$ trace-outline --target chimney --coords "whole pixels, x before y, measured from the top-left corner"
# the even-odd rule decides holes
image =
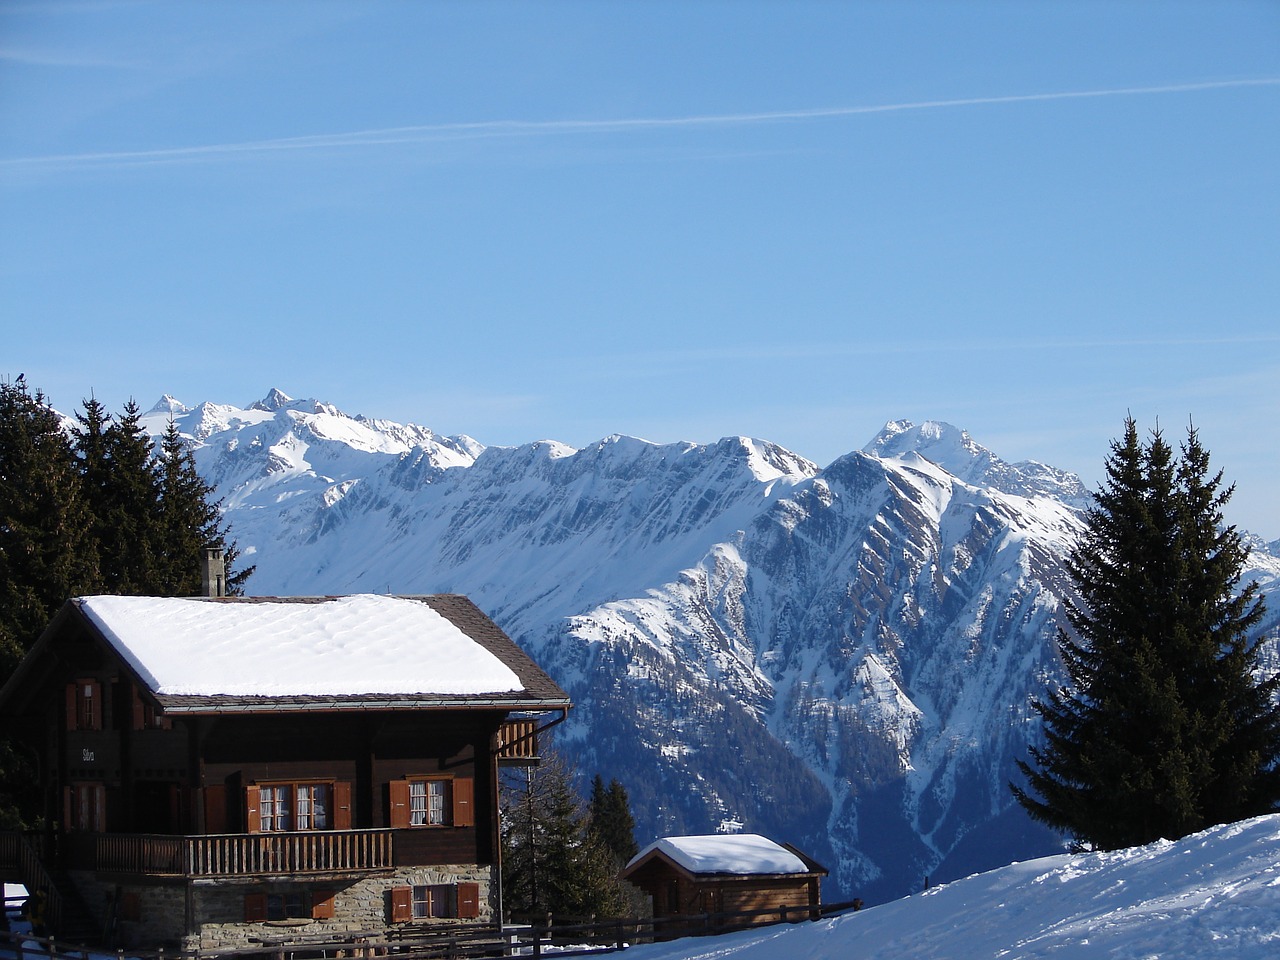
[[[201,596],[212,598],[225,596],[225,569],[224,552],[222,548],[217,546],[206,546],[203,551],[203,557],[201,563]]]

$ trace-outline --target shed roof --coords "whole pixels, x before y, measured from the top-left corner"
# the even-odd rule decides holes
[[[699,876],[709,875],[762,876],[825,874],[826,870],[788,845],[784,845],[757,834],[712,835],[667,837],[657,840],[639,853],[627,864],[624,874],[631,874],[645,863],[657,858],[665,859],[692,875]]]

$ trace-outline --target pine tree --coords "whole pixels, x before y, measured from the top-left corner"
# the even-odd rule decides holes
[[[96,551],[90,532],[90,515],[80,487],[73,454],[59,416],[48,406],[42,393],[31,393],[20,376],[14,383],[0,382],[0,683],[4,682],[44,629],[53,613],[67,597],[99,584]],[[39,809],[41,780],[27,753],[16,749],[0,735],[0,828],[11,829],[25,826],[23,812]]]
[[[238,593],[253,568],[235,570],[238,549],[225,530],[210,487],[197,474],[193,457],[171,423],[158,458],[132,400],[115,421],[95,398],[87,399],[69,432],[40,392],[31,393],[21,376],[14,383],[0,382],[0,683],[6,679],[64,601],[73,596],[101,593],[189,596],[200,592],[203,549],[209,545],[222,546],[228,567],[228,593]],[[21,823],[20,810],[39,809],[30,792],[40,784],[22,755],[0,740],[0,826]]]
[[[119,419],[112,419],[94,397],[83,401],[83,412],[77,414],[78,426],[72,430],[83,487],[93,506],[93,535],[97,542],[104,592],[120,595],[137,595],[155,592],[160,576],[157,554],[160,548],[160,473],[152,442],[141,425],[138,405],[130,400]]]
[[[612,779],[606,788],[602,775],[597,774],[593,780],[589,806],[590,831],[611,855],[617,868],[621,869],[636,855],[639,849],[634,836],[635,824],[626,790],[617,779]]]
[[[159,575],[154,592],[169,596],[189,596],[198,594],[201,586],[200,564],[205,547],[216,546],[223,548],[227,570],[226,591],[228,595],[239,595],[254,568],[235,569],[240,552],[223,524],[218,502],[212,500],[213,490],[198,473],[192,452],[178,431],[176,423],[171,420],[162,439],[159,469]]]
[[[50,408],[41,392],[32,394],[21,378],[13,383],[0,383],[0,669],[6,678],[64,600],[79,592],[96,590],[100,584],[98,559],[91,531],[91,515],[82,491],[71,446],[57,413]]]
[[[566,762],[557,754],[545,750],[540,766],[507,774],[502,795],[502,898],[509,917],[514,914],[582,917],[624,916],[631,904],[619,880],[612,856],[592,834]]]
[[[1221,474],[1209,477],[1208,456],[1193,428],[1177,459],[1157,429],[1146,444],[1140,442],[1136,423],[1129,417],[1122,440],[1112,444],[1105,481],[1086,517],[1086,531],[1066,565],[1080,598],[1066,607],[1074,637],[1062,632],[1058,642],[1070,683],[1033,704],[1044,721],[1044,746],[1030,750],[1035,765],[1019,764],[1034,795],[1014,785],[1014,795],[1034,818],[1072,836],[1078,846],[1108,849],[1179,837],[1217,823],[1272,811],[1280,799],[1280,780],[1273,766],[1280,755],[1280,712],[1272,698],[1280,679],[1256,681],[1259,647],[1248,635],[1264,614],[1256,583],[1237,590],[1246,552],[1236,528],[1224,525],[1221,510],[1233,491],[1221,489]]]

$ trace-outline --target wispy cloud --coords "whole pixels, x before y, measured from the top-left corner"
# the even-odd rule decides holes
[[[827,120],[908,111],[934,110],[1113,97],[1161,95],[1253,87],[1280,86],[1280,78],[1253,78],[1134,87],[918,101],[871,105],[728,114],[714,114],[668,117],[562,120],[499,120],[405,126],[216,144],[131,151],[106,151],[1,159],[0,168],[128,165],[209,162],[291,151],[325,151],[450,141],[562,135],[622,133],[665,129],[725,127]]]
[[[139,69],[142,65],[136,62],[65,53],[51,53],[33,49],[23,49],[8,47],[0,47],[0,62],[7,62],[29,66],[58,68],[115,69]]]
[[[928,336],[912,340],[885,340],[727,343],[716,347],[628,353],[622,360],[616,355],[581,356],[574,365],[580,379],[611,380],[621,377],[644,379],[669,376],[684,370],[723,364],[775,364],[779,362],[800,363],[838,359],[942,356],[966,353],[989,354],[1059,354],[1082,351],[1111,353],[1130,350],[1196,350],[1250,347],[1280,344],[1280,334],[1251,334],[1236,336],[1204,337],[1097,337],[1070,339],[1005,337],[995,338],[940,339]],[[1255,357],[1260,361],[1268,354],[1258,353]]]

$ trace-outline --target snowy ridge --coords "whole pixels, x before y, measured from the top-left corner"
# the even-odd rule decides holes
[[[200,472],[218,487],[236,540],[259,568],[249,586],[255,594],[466,593],[537,659],[578,704],[557,740],[586,773],[620,778],[632,796],[642,844],[656,836],[711,833],[723,822],[792,843],[831,868],[827,896],[860,896],[872,903],[916,888],[922,877],[947,878],[1053,851],[1056,843],[1017,808],[1006,786],[1038,732],[1029,700],[1059,673],[1055,639],[1069,582],[1061,562],[1081,529],[1079,479],[1038,464],[1007,464],[954,426],[892,422],[869,445],[822,468],[767,441],[732,436],[711,444],[660,444],[614,435],[578,450],[554,441],[488,448],[467,437],[441,438],[425,428],[345,415],[328,404],[273,394],[247,409],[205,404],[189,409],[169,399],[148,425],[159,434],[172,416],[194,444]],[[1258,552],[1254,559],[1268,590],[1280,583],[1280,558]]]

